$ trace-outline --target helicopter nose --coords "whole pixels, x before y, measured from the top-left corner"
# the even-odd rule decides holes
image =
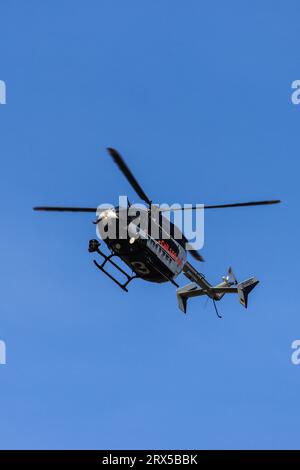
[[[116,219],[117,217],[116,211],[113,209],[108,209],[103,211],[102,211],[99,216],[99,219],[102,220]]]

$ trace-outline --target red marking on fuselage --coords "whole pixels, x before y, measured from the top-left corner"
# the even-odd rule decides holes
[[[171,257],[177,264],[179,266],[181,266],[182,265],[182,261],[177,255],[173,249],[169,246],[168,242],[167,242],[164,240],[158,240],[158,242],[162,247]]]

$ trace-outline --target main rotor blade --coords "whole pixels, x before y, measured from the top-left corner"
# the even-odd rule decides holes
[[[207,205],[202,206],[204,207],[199,207],[195,206],[183,208],[165,209],[163,208],[158,210],[161,212],[174,211],[178,211],[191,210],[210,209],[224,208],[241,207],[252,206],[267,205],[276,204],[282,202],[279,200],[268,200],[266,201],[257,201],[251,202],[235,203],[229,204]]]
[[[189,252],[187,253],[190,253],[192,257],[198,261],[203,262],[205,261],[201,254],[196,250],[192,249],[187,251]]]
[[[185,247],[188,253],[198,261],[203,262],[204,262],[204,259],[198,250],[194,249],[193,247],[188,241],[185,235],[183,233],[182,236],[183,240],[185,243]]]
[[[131,171],[128,167],[119,153],[114,149],[109,147],[107,149],[109,153],[115,162],[126,178],[138,195],[141,199],[145,201],[148,205],[151,205],[151,202],[133,175]]]
[[[70,207],[52,206],[38,206],[33,208],[33,210],[37,211],[41,211],[70,212],[94,212],[94,214],[97,210],[97,208],[76,207]]]

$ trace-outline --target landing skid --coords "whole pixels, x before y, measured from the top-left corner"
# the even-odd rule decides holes
[[[108,256],[99,249],[100,243],[96,240],[90,240],[89,245],[89,252],[95,252],[99,254],[104,260],[100,265],[95,259],[93,261],[97,268],[108,276],[112,280],[123,290],[128,293],[127,285],[134,279],[138,278],[140,276],[136,275],[131,276],[117,264],[111,259],[118,255],[112,254],[108,255]],[[110,263],[112,265],[122,273],[127,279],[126,283],[122,283],[108,272],[105,268],[106,263]]]

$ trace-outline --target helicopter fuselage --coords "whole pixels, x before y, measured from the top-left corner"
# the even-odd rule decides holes
[[[174,225],[160,214],[159,221],[147,214],[149,223],[147,232],[136,225],[132,216],[127,218],[127,226],[122,228],[128,229],[129,223],[136,227],[137,236],[131,236],[127,229],[127,236],[122,238],[119,236],[122,217],[119,217],[120,213],[119,209],[115,207],[115,212],[116,216],[112,217],[100,218],[99,223],[100,232],[105,233],[104,241],[109,248],[110,252],[122,259],[138,277],[147,281],[159,283],[167,282],[176,278],[181,272],[186,261],[187,256],[183,240],[174,238]],[[170,230],[161,229],[163,225],[170,226]],[[112,224],[115,224],[115,230],[108,230]],[[158,237],[154,237],[150,234],[154,233],[158,233]],[[109,236],[109,232],[113,233],[113,236]],[[177,228],[177,234],[181,232]]]

